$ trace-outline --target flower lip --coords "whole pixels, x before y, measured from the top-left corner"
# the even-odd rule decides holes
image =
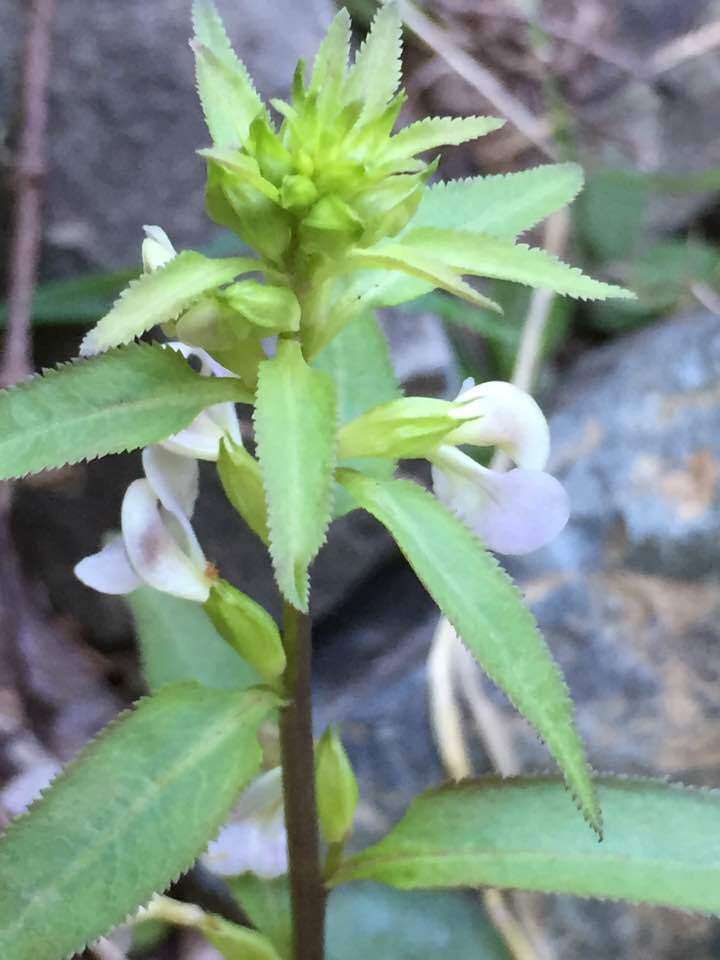
[[[505,451],[519,467],[534,470],[542,470],[547,463],[550,446],[549,429],[544,414],[534,399],[527,393],[512,384],[502,381],[490,381],[477,385],[471,380],[466,380],[454,403],[454,416],[464,421],[445,441],[454,444],[468,444],[478,446],[496,446]]]
[[[504,473],[487,469],[462,452],[450,447],[441,447],[434,458],[432,471],[434,488],[438,498],[448,506],[468,528],[472,530],[489,549],[506,555],[522,555],[535,551],[555,538],[565,526],[569,518],[570,508],[567,492],[557,479],[543,471],[517,468]]]

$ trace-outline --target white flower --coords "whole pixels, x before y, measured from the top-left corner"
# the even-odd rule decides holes
[[[112,538],[99,552],[83,559],[75,566],[75,573],[82,582],[98,591],[113,594],[127,594],[144,583],[169,594],[201,602],[206,602],[213,580],[212,569],[208,564],[190,522],[198,494],[199,476],[198,459],[217,461],[222,440],[226,436],[241,445],[242,439],[234,405],[228,402],[216,405],[204,411],[184,430],[160,443],[147,448],[141,453],[145,477],[130,484],[124,496],[121,512],[121,534]],[[181,352],[186,358],[197,357],[202,375],[232,375],[203,350],[180,343],[168,343],[167,347]]]
[[[143,451],[143,462],[146,478],[133,481],[126,491],[121,507],[121,534],[113,538],[97,553],[83,559],[75,566],[75,574],[86,585],[101,592],[113,594],[126,594],[144,584],[173,595],[201,602],[207,601],[213,577],[208,576],[208,565],[190,522],[198,490],[198,466],[195,460],[180,457],[155,445]]]
[[[288,868],[287,837],[284,818],[281,768],[277,767],[256,778],[241,796],[230,821],[222,829],[217,839],[210,844],[202,862],[207,868],[220,875],[233,876],[249,871],[265,878],[273,878],[286,873]]]
[[[141,247],[141,251],[144,273],[151,273],[169,263],[178,254],[166,232],[159,226],[144,225],[143,229],[146,235]]]
[[[210,407],[198,415],[187,428],[163,441],[160,445],[166,449],[181,456],[210,461],[217,461],[222,439],[226,436],[238,445],[242,445],[242,437],[234,403],[226,402]],[[217,362],[202,348],[191,346],[178,341],[172,341],[164,345],[168,348],[180,352],[187,360],[194,359],[199,363],[199,372],[205,376],[233,377],[237,376]]]
[[[532,552],[547,543],[560,533],[569,519],[569,502],[566,491],[556,479],[543,471],[549,455],[549,432],[546,420],[539,407],[528,394],[509,383],[489,382],[477,386],[465,383],[455,403],[459,418],[471,414],[474,419],[461,424],[432,455],[434,488],[437,495],[491,549],[500,553],[520,555]],[[456,448],[455,444],[500,447],[518,464],[518,468],[503,472],[487,469]]]

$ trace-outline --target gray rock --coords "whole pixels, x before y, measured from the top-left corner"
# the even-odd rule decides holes
[[[670,777],[690,784],[720,784],[720,485],[720,328],[716,317],[700,314],[653,327],[586,355],[564,379],[551,422],[555,453],[551,467],[567,485],[573,505],[572,523],[553,545],[511,565],[569,682],[592,763],[599,769]],[[442,779],[427,720],[424,663],[436,617],[420,586],[401,569],[391,568],[322,628],[318,672],[318,720],[339,722],[361,777],[364,802],[360,824],[364,838],[379,835],[417,791]],[[652,956],[660,960],[686,955],[703,960],[716,956],[720,924],[667,910],[548,897],[539,899],[559,959]],[[546,770],[551,763],[546,750],[498,691],[485,684],[488,696],[511,734],[523,770]],[[481,758],[477,770],[487,769],[488,760]]]
[[[191,33],[190,4],[171,0],[86,3],[72,0],[57,5],[50,106],[47,233],[56,272],[71,266],[121,266],[138,261],[142,223],[161,223],[180,246],[206,244],[214,231],[203,212],[204,163],[193,152],[209,143],[194,87],[194,66],[188,40]],[[313,55],[334,12],[331,0],[316,0],[298,5],[294,0],[217,2],[231,36],[264,97],[286,95],[297,59]],[[12,121],[26,7],[25,0],[0,0],[0,123]]]

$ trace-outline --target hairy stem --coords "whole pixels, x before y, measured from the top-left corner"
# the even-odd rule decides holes
[[[325,894],[320,863],[318,822],[315,791],[314,752],[312,729],[311,676],[311,618],[285,603],[284,610],[284,639],[287,657],[286,688],[289,704],[282,711],[280,726],[285,814],[288,838],[289,870],[293,919],[294,960],[324,960],[324,930]]]

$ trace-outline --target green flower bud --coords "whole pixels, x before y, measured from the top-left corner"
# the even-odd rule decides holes
[[[298,174],[287,176],[283,179],[280,194],[280,202],[283,207],[294,212],[301,212],[307,210],[318,199],[318,190],[313,181],[305,176]]]
[[[278,677],[285,670],[286,658],[279,631],[272,617],[256,602],[223,579],[216,579],[204,607],[221,636],[265,679],[271,681]]]
[[[316,786],[318,813],[321,829],[326,842],[333,844],[344,842],[352,830],[355,813],[359,798],[358,784],[349,759],[335,730],[330,726],[316,746]]]
[[[254,156],[263,177],[278,187],[285,177],[293,171],[294,167],[291,154],[281,142],[279,138],[271,128],[266,117],[258,116],[250,126],[250,133],[247,149]]]
[[[252,280],[246,280],[235,283],[223,290],[221,296],[226,304],[248,322],[260,328],[267,334],[299,330],[301,309],[295,293],[287,287],[268,285]]]
[[[310,249],[314,249],[335,257],[342,252],[362,235],[364,225],[353,209],[337,195],[329,195],[319,199],[302,222],[301,230],[302,242]]]
[[[430,453],[453,431],[459,427],[458,415],[452,403],[439,399],[420,397],[409,397],[396,400],[376,407],[342,427],[338,436],[338,459],[345,459],[359,457],[385,457],[393,459],[424,457]]]
[[[222,365],[237,375],[252,389],[256,387],[259,364],[266,356],[261,340],[263,334],[247,320],[241,316],[224,302],[219,295],[203,297],[181,316],[174,325],[170,335],[185,343],[204,348]]]

